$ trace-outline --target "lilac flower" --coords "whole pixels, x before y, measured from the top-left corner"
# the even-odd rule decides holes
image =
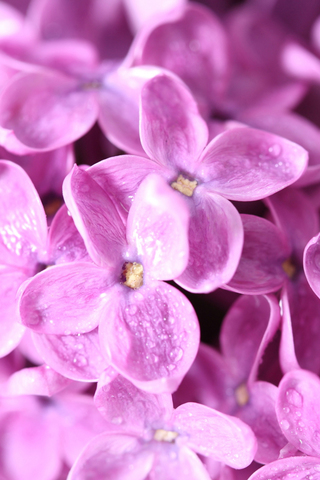
[[[181,478],[210,480],[209,476],[201,462],[194,452],[211,457],[235,468],[242,468],[251,463],[256,447],[256,441],[250,428],[238,419],[223,414],[204,406],[192,403],[182,405],[174,410],[169,395],[153,395],[141,391],[119,376],[107,379],[107,383],[101,382],[95,401],[104,418],[111,423],[116,422],[118,426],[118,432],[106,432],[95,439],[88,445],[70,471],[69,480],[76,480],[107,476],[111,479],[133,478],[142,480],[148,477],[172,479]]]
[[[48,238],[47,224],[44,210],[38,195],[31,181],[22,168],[9,161],[0,160],[0,169],[1,210],[0,225],[0,261],[1,265],[0,276],[1,304],[1,337],[0,356],[4,356],[15,348],[22,336],[25,329],[18,321],[17,302],[16,295],[18,289],[23,282],[36,273],[46,264],[51,264],[57,261],[65,261],[75,257],[86,258],[86,251],[81,239],[74,226],[71,218],[66,215],[63,225],[64,230],[60,229],[62,224],[56,220],[53,224]],[[77,244],[77,248],[70,254],[69,247]],[[63,218],[63,211],[56,217]]]
[[[272,296],[242,296],[233,304],[224,320],[220,335],[221,354],[215,350],[203,344],[200,349],[195,361],[178,390],[174,395],[175,402],[196,401],[230,415],[234,415],[250,425],[257,438],[258,448],[254,458],[258,463],[268,463],[278,458],[280,450],[284,447],[286,442],[279,427],[275,409],[277,394],[277,388],[273,384],[257,380],[258,370],[265,350],[279,326],[280,314],[277,299]]]
[[[81,356],[79,374],[88,375],[88,362],[94,371],[98,360],[88,352],[83,352],[84,341],[88,342],[98,325],[102,352],[117,370],[141,388],[157,392],[175,390],[195,357],[199,342],[199,328],[196,316],[187,299],[177,290],[161,281],[175,278],[184,269],[188,259],[188,244],[187,239],[188,217],[186,204],[159,176],[151,175],[141,185],[133,203],[125,226],[109,196],[86,172],[75,168],[65,182],[64,193],[66,202],[94,263],[76,263],[53,267],[37,275],[25,288],[20,301],[20,311],[22,322],[37,333],[36,343],[47,363],[68,377],[74,369],[73,359]],[[82,376],[83,380],[95,378],[91,376]],[[92,338],[92,345],[96,345],[97,339]],[[76,352],[77,345],[81,345],[81,351]]]
[[[160,173],[172,187],[181,193],[190,210],[189,244],[190,252],[189,263],[185,271],[175,282],[192,292],[209,292],[228,282],[232,277],[239,261],[242,248],[243,230],[239,214],[227,199],[245,201],[254,200],[265,197],[295,181],[301,174],[306,166],[307,154],[301,147],[277,136],[262,131],[246,128],[232,129],[216,137],[206,146],[208,136],[207,127],[199,115],[194,100],[184,85],[174,78],[166,75],[159,75],[148,82],[142,91],[140,133],[142,146],[150,159],[122,156],[108,159],[93,166],[88,173],[95,179],[100,177],[99,184],[107,190],[112,184],[112,193],[125,208],[129,209],[136,186],[151,171]]]

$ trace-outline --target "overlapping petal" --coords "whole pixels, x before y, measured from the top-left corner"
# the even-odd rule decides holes
[[[97,326],[102,315],[105,310],[105,293],[109,286],[114,283],[114,277],[108,269],[102,269],[91,263],[73,262],[75,263],[66,264],[50,267],[31,279],[24,289],[19,301],[20,314],[22,323],[38,333],[61,335],[84,333],[92,330]]]
[[[306,246],[304,252],[304,268],[305,274],[310,286],[318,297],[320,297],[320,265],[319,263],[320,259],[320,255],[319,240],[320,234],[311,239]]]
[[[30,147],[40,150],[50,150],[71,143],[89,130],[96,120],[98,112],[97,102],[93,93],[81,87],[77,80],[49,71],[26,74],[22,73],[17,75],[2,94],[0,101],[0,123],[5,129],[13,130],[18,140]]]
[[[176,192],[159,175],[149,175],[141,184],[136,194],[135,199],[129,213],[127,223],[127,237],[128,243],[136,247],[138,255],[142,260],[147,275],[158,280],[171,280],[181,274],[187,265],[189,253],[188,233],[189,221],[189,208],[183,198]]]
[[[257,447],[255,437],[250,427],[237,418],[226,415],[202,405],[194,403],[187,403],[177,408],[174,413],[173,418],[173,422],[174,428],[178,431],[186,431],[188,435],[187,445],[191,447],[196,452],[222,462],[234,468],[243,468],[249,465],[252,461]]]
[[[192,170],[207,142],[208,136],[207,126],[198,112],[197,106],[191,94],[177,77],[166,75],[158,75],[147,83],[141,92],[141,102],[140,133],[142,146],[150,158],[161,164],[188,171]]]
[[[96,264],[107,267],[110,265],[115,267],[122,256],[123,250],[126,245],[125,236],[125,227],[114,205],[107,192],[102,189],[91,177],[87,172],[75,166],[71,173],[67,176],[63,185],[63,191],[66,204],[81,235],[84,241],[89,254]]]
[[[136,290],[132,290],[123,285],[117,285],[108,291],[108,318],[101,319],[99,329],[101,347],[116,370],[138,387],[153,393],[170,393],[176,389],[195,358],[199,344],[199,327],[196,315],[191,305],[185,296],[173,287],[162,282],[150,282]]]
[[[305,454],[320,457],[320,421],[319,406],[320,384],[319,378],[313,373],[303,370],[294,370],[286,374],[279,384],[279,395],[277,405],[277,415],[282,430],[288,441]]]
[[[209,292],[230,281],[236,270],[240,258],[243,242],[243,228],[240,216],[234,206],[226,199],[207,190],[205,185],[204,188],[197,187],[194,193],[194,203],[191,207],[191,214],[189,230],[189,261],[186,270],[175,281],[188,291],[205,293]]]
[[[103,371],[110,365],[101,354],[97,329],[85,334],[69,335],[57,335],[33,334],[33,339],[36,347],[46,363],[52,368],[62,375],[73,380],[87,381],[90,382],[97,381]]]
[[[307,166],[308,154],[302,147],[276,135],[266,132],[249,128],[234,128],[223,133],[211,141],[203,152],[201,158],[201,166],[199,173],[210,189],[215,192],[223,195],[232,200],[250,201],[266,197],[291,184],[301,176]]]

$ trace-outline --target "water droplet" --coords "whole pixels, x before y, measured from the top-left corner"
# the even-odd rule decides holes
[[[294,389],[290,388],[292,389],[288,389],[286,393],[287,401],[288,403],[297,407],[301,407],[303,402],[302,396]]]
[[[282,420],[280,423],[283,430],[288,430],[290,426],[289,422],[286,420]]]
[[[316,430],[313,435],[313,441],[317,442],[318,444],[320,441],[320,432],[317,430]]]
[[[71,333],[71,331],[69,330],[65,330],[64,333],[64,335],[70,335]]]
[[[137,306],[133,304],[131,304],[128,309],[129,314],[131,315],[135,315],[137,311]]]
[[[73,362],[74,364],[79,367],[83,367],[87,365],[88,363],[87,358],[82,355],[78,354],[74,356]]]
[[[289,413],[290,411],[291,410],[287,407],[283,407],[283,412],[285,413]]]
[[[175,347],[170,353],[171,360],[178,361],[182,358],[183,354],[183,350],[181,348],[177,347]]]
[[[272,157],[277,158],[281,153],[282,149],[280,145],[279,144],[275,144],[271,146],[270,146],[268,150],[268,151]]]
[[[145,298],[143,296],[140,292],[136,292],[134,295],[135,300],[140,301],[141,301]]]
[[[112,419],[112,423],[118,425],[122,424],[123,420],[123,419],[120,415],[119,417],[115,417]]]

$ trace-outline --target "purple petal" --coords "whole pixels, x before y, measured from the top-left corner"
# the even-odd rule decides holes
[[[144,432],[145,429],[151,426],[157,427],[162,420],[171,416],[173,409],[171,395],[167,394],[159,395],[154,395],[140,390],[122,376],[117,374],[109,383],[109,377],[104,385],[104,372],[99,381],[96,393],[94,398],[95,404],[102,416],[109,422],[117,426],[125,427],[130,431],[136,431],[138,435]],[[107,377],[110,375],[107,369]]]
[[[189,230],[189,261],[186,270],[175,281],[188,291],[199,293],[207,293],[230,281],[235,272],[240,258],[243,241],[243,228],[239,213],[231,203],[219,195],[213,194],[200,186],[195,189],[194,195],[194,203],[191,207],[191,214]]]
[[[161,164],[188,171],[192,170],[207,142],[208,136],[208,130],[206,124],[200,115],[196,104],[191,94],[178,78],[163,74],[151,79],[144,87],[141,94],[141,118],[140,129],[141,141],[144,149],[150,158]]]
[[[295,370],[286,374],[281,381],[279,385],[279,395],[277,405],[277,415],[282,430],[288,441],[305,454],[319,457],[320,453],[320,421],[319,406],[320,384],[319,378],[313,373],[303,370]]]
[[[151,3],[147,1],[143,0],[125,0],[125,4],[127,13],[129,17],[130,24],[135,32],[139,31],[144,25],[148,23],[153,19],[157,18],[165,13],[169,12],[171,14],[176,10],[182,9],[186,2],[186,0],[167,0],[162,3]]]
[[[257,448],[256,440],[251,428],[237,418],[226,415],[202,405],[194,403],[188,403],[178,407],[175,411],[173,418],[173,426],[176,431],[181,432],[185,432],[188,436],[187,445],[197,452],[205,456],[210,456],[215,460],[220,461],[234,468],[243,468],[249,465],[252,461]]]
[[[221,349],[229,364],[230,368],[234,375],[238,377],[239,381],[246,381],[250,377],[251,381],[255,379],[262,356],[267,345],[275,333],[279,325],[280,319],[280,313],[276,297],[271,296],[242,296],[233,304],[224,320],[220,336]]]
[[[118,147],[126,152],[141,155],[146,155],[142,147],[139,134],[139,102],[142,86],[151,78],[161,73],[161,69],[149,65],[144,67],[126,68],[124,66],[105,76],[103,87],[98,93],[100,109],[99,116],[99,123],[103,131],[109,140]]]
[[[195,358],[199,344],[199,327],[197,318],[191,305],[185,296],[173,287],[161,282],[154,282],[143,286],[136,290],[132,290],[123,285],[116,285],[109,293],[108,318],[100,322],[100,329],[101,347],[106,353],[115,369],[139,388],[152,393],[170,393],[176,389]]]
[[[187,265],[189,253],[188,233],[189,221],[189,209],[187,204],[179,193],[169,186],[160,175],[149,175],[141,184],[137,192],[128,216],[127,227],[127,239],[129,244],[136,246],[139,257],[142,261],[147,274],[153,279],[162,280],[170,280],[175,278],[183,272]]]
[[[122,257],[123,250],[126,245],[125,234],[125,227],[114,205],[107,192],[102,189],[91,177],[86,171],[75,166],[71,173],[67,176],[63,185],[63,189],[65,201],[68,208],[71,213],[76,226],[82,236],[89,254],[96,264],[103,266],[116,265]]]
[[[45,247],[47,235],[47,226],[45,213],[39,197],[32,183],[27,175],[22,168],[9,161],[0,160],[0,189],[1,193],[0,228],[0,258],[2,264],[6,264],[15,265],[26,269],[26,273],[33,274],[39,255]]]
[[[256,216],[243,214],[241,217],[244,229],[244,244],[239,264],[235,274],[227,286],[227,288],[238,293],[251,294],[263,294],[277,291],[281,288],[287,276],[282,266],[283,262],[289,258],[290,254],[289,247],[283,234],[274,224],[262,218]]]
[[[293,43],[288,43],[284,48],[282,54],[282,62],[284,70],[289,74],[297,78],[318,82],[320,81],[320,62],[318,57],[303,47],[297,44]]]
[[[55,335],[33,334],[33,339],[36,347],[46,363],[52,368],[62,375],[70,379],[88,382],[97,381],[103,370],[109,366],[108,362],[101,355],[97,329],[85,334],[69,335]]]
[[[250,476],[248,480],[289,480],[293,478],[296,480],[306,480],[312,477],[317,480],[318,474],[320,470],[320,462],[319,458],[307,457],[303,457],[291,457],[275,461],[259,469]]]
[[[152,467],[154,454],[149,450],[142,447],[137,437],[129,435],[113,434],[102,434],[90,442],[74,464],[69,474],[69,480],[86,480],[90,478],[107,478],[111,480],[142,480],[146,479]]]
[[[64,204],[56,214],[50,226],[48,241],[48,246],[47,253],[50,263],[58,264],[79,261],[77,262],[86,261],[91,262],[91,258],[88,254],[83,240],[77,229],[71,216],[68,212],[67,208]]]
[[[189,448],[183,445],[176,447],[174,444],[169,446],[169,448],[162,448],[155,444],[154,443],[153,448],[156,453],[156,456],[150,477],[159,480],[174,480],[178,479],[199,480],[210,480],[211,478],[205,466],[197,455]]]
[[[293,183],[301,176],[307,165],[308,154],[302,147],[278,136],[264,131],[244,127],[231,129],[219,135],[208,144],[201,157],[201,163],[199,167],[199,173],[206,182],[211,190],[221,194],[232,200],[249,201],[260,199],[268,196],[280,190]]]
[[[157,173],[164,176],[169,182],[172,178],[172,171],[157,164],[149,159],[141,157],[128,155],[119,155],[121,156],[112,157],[97,163],[90,168],[89,172],[93,179],[115,200],[115,204],[123,207],[126,213],[129,211],[136,191],[143,179],[148,175],[152,173]]]
[[[237,414],[238,417],[251,427],[258,441],[258,449],[255,456],[255,461],[262,463],[269,463],[278,459],[281,449],[288,443],[282,433],[276,415],[275,407],[278,394],[278,388],[271,384],[266,382],[254,382],[250,388],[250,398],[248,404],[241,408]]]
[[[279,355],[279,359],[282,371],[286,373],[292,370],[300,368],[297,360],[293,335],[291,318],[290,309],[288,298],[288,289],[286,284],[282,290],[280,303],[282,310],[282,329],[280,346]]]
[[[55,73],[48,72],[42,73],[19,74],[2,93],[0,108],[0,118],[1,126],[14,132],[18,140],[30,147],[42,150],[51,150],[68,144],[79,138],[91,128],[97,117],[98,109],[97,104],[92,92],[82,89],[75,80]]]
[[[277,225],[285,234],[293,252],[293,259],[300,264],[302,264],[303,251],[310,238],[319,233],[319,223],[318,214],[316,208],[305,194],[299,190],[295,189],[286,189],[282,191],[265,200],[265,201],[273,216]]]
[[[25,331],[25,327],[20,324],[16,298],[19,287],[27,278],[25,274],[20,271],[13,268],[2,269],[0,271],[0,287],[1,309],[0,336],[0,358],[5,356],[15,349],[15,348],[19,343]]]
[[[38,333],[44,333],[60,335],[83,333],[91,331],[97,326],[105,308],[105,292],[112,283],[113,275],[108,270],[99,268],[90,263],[75,262],[51,267],[37,275],[27,284],[20,299],[20,313],[22,323]]]
[[[152,25],[138,37],[137,50],[140,61],[145,64],[159,65],[173,72],[181,78],[192,91],[196,99],[206,112],[225,88],[228,72],[228,51],[226,34],[219,20],[213,12],[197,4],[190,4],[181,12],[172,12],[166,17],[159,19],[154,26]]]
[[[311,239],[306,246],[304,252],[304,269],[306,277],[310,286],[317,296],[320,297],[320,257],[319,248],[320,238],[320,234]]]
[[[65,388],[73,382],[53,370],[47,365],[43,365],[39,367],[24,368],[12,374],[8,380],[2,387],[1,395],[9,396],[24,395],[37,395],[52,396]]]

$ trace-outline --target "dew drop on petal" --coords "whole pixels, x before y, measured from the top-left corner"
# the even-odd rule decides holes
[[[282,420],[280,423],[283,430],[288,430],[290,426],[289,422],[286,420]]]
[[[292,405],[296,407],[301,407],[303,402],[301,395],[295,390],[291,388],[292,389],[288,389],[286,393],[287,402]]]
[[[81,367],[85,367],[88,363],[87,359],[82,355],[78,354],[76,354],[73,360],[73,362],[76,366]]]
[[[282,150],[281,146],[279,144],[275,144],[271,146],[270,146],[268,150],[269,153],[272,157],[277,158],[281,154]]]
[[[137,313],[137,309],[136,305],[133,304],[129,306],[128,311],[130,315],[135,315]]]

